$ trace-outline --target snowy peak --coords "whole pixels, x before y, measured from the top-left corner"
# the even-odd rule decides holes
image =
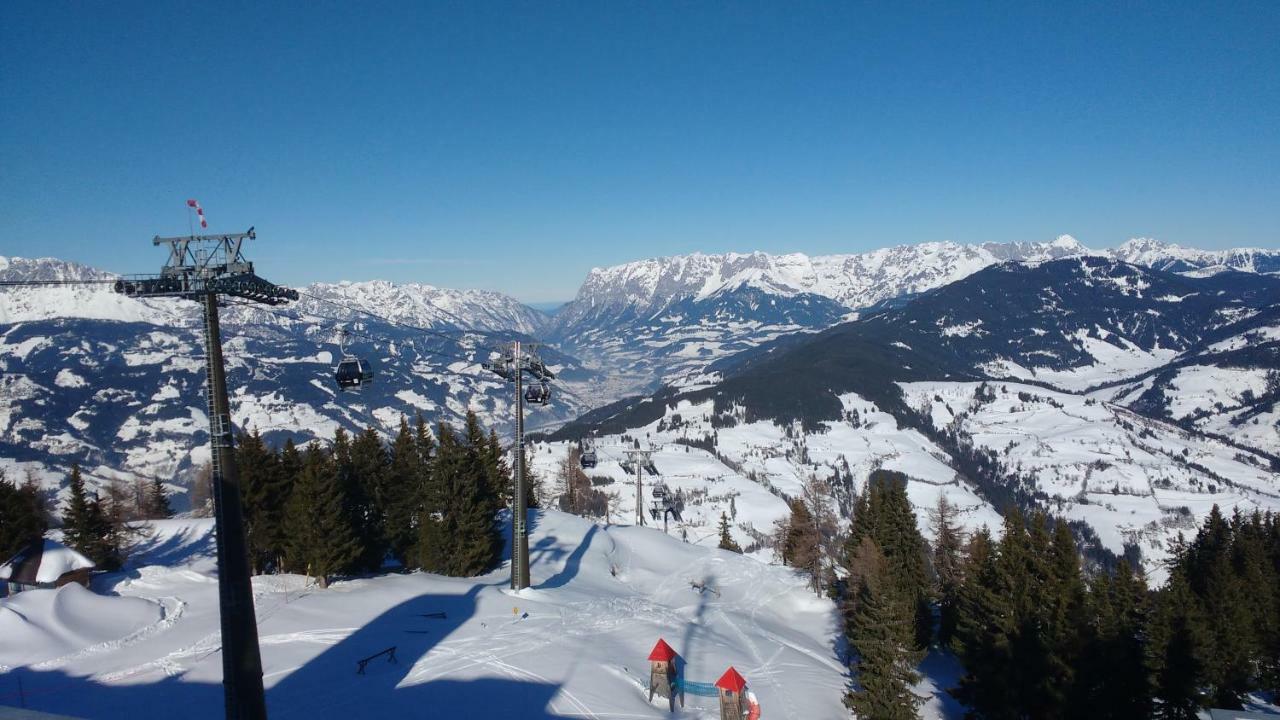
[[[1271,250],[1256,248],[1241,248],[1213,251],[1188,248],[1150,238],[1133,238],[1108,253],[1111,258],[1135,264],[1173,272],[1208,274],[1229,270],[1260,273],[1280,273],[1280,250]]]
[[[575,298],[558,316],[558,324],[565,327],[609,311],[630,309],[642,314],[688,298],[701,301],[744,286],[784,297],[807,293],[824,296],[852,309],[866,307],[899,294],[919,292],[951,282],[994,263],[1010,260],[1041,261],[1094,253],[1067,234],[1050,242],[970,245],[942,242],[900,246],[856,254],[812,256],[801,253],[771,255],[764,252],[686,255],[647,259],[606,268],[592,269]]]
[[[456,290],[415,283],[399,284],[381,280],[359,282],[317,283],[303,289],[304,297],[298,302],[301,310],[329,316],[344,305],[371,310],[397,323],[439,329],[491,332],[517,332],[530,335],[536,335],[548,322],[549,317],[501,293],[478,290]]]
[[[80,280],[99,280],[111,278],[115,275],[86,265],[53,258],[29,258],[0,256],[0,280],[9,281],[57,281]]]
[[[356,282],[316,283],[300,288],[303,298],[292,306],[297,312],[342,320],[369,319],[349,307],[374,312],[396,323],[440,330],[483,332],[516,332],[528,335],[538,335],[549,323],[549,316],[503,294],[491,291],[446,289],[419,283],[398,284],[382,280]],[[109,285],[94,286],[10,288],[0,291],[0,324],[60,318],[77,318],[151,322],[162,325],[172,321],[171,315],[146,310],[168,307],[173,303],[140,302],[115,295]],[[114,278],[114,274],[85,265],[53,258],[0,257],[0,281],[99,280]]]

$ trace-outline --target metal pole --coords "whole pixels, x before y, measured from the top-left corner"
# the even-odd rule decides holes
[[[642,464],[642,454],[639,450],[632,456],[635,463],[636,473],[636,496],[637,518],[637,525],[642,526],[645,524],[643,510],[643,498],[642,475],[643,471]]]
[[[232,425],[230,419],[216,293],[204,295],[207,386],[210,413],[211,461],[216,535],[225,710],[227,720],[263,720],[267,717],[262,679],[262,668],[257,633],[238,474],[233,453]]]
[[[524,369],[524,358],[520,342],[516,340],[514,344],[515,386],[517,405],[516,448],[517,454],[515,466],[513,509],[512,556],[512,569],[511,588],[516,591],[530,586],[526,498],[524,464],[524,399],[522,378]]]

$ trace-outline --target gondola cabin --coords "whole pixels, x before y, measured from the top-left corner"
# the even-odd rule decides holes
[[[342,358],[335,371],[335,381],[341,390],[358,390],[373,381],[374,373],[372,368],[365,359],[350,356]]]
[[[526,403],[537,405],[546,405],[550,398],[550,386],[546,382],[542,383],[531,385],[525,390],[525,399]]]
[[[597,464],[597,458],[594,450],[587,450],[581,454],[580,459],[581,466],[585,469],[594,468]]]

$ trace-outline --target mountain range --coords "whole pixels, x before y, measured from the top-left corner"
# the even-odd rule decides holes
[[[1171,534],[1214,502],[1272,507],[1280,458],[1280,277],[1277,250],[1194,251],[1140,239],[1097,253],[1066,236],[1049,243],[908,246],[844,256],[697,255],[644,261],[591,272],[575,300],[550,317],[500,294],[373,281],[310,285],[294,305],[277,309],[231,303],[222,311],[234,421],[275,441],[331,437],[336,428],[395,430],[404,415],[458,423],[469,409],[505,433],[513,414],[511,388],[479,366],[505,340],[540,338],[557,379],[553,405],[531,411],[530,426],[554,432],[531,458],[547,474],[579,438],[595,435],[603,450],[647,437],[689,457],[658,457],[658,466],[704,468],[686,481],[704,506],[688,512],[692,522],[713,522],[736,496],[716,493],[716,478],[733,477],[778,495],[793,495],[806,475],[832,476],[834,498],[845,502],[867,470],[884,466],[907,472],[921,504],[944,489],[964,499],[972,523],[987,522],[1009,501],[1054,506],[1087,529],[1099,547],[1116,554],[1137,548],[1149,559],[1160,558]],[[207,455],[198,313],[192,302],[125,299],[102,285],[0,289],[0,466],[15,476],[30,471],[56,489],[71,461],[86,465],[91,485],[118,476],[160,476],[176,493]],[[62,260],[0,258],[0,280],[105,280],[108,273]],[[346,330],[345,350],[373,361],[378,379],[361,394],[337,393],[331,379]],[[629,475],[620,462],[605,461],[598,477],[620,483]],[[760,545],[765,527],[734,527],[743,543]]]
[[[644,260],[591,271],[574,299],[555,315],[549,329],[550,337],[589,365],[633,378],[636,389],[653,389],[660,385],[696,382],[708,365],[721,358],[789,333],[822,329],[861,310],[911,297],[961,279],[987,267],[1007,261],[1036,262],[1086,255],[1165,270],[1206,275],[1229,270],[1259,273],[1280,273],[1280,251],[1248,249],[1217,251],[1192,250],[1148,239],[1133,239],[1112,250],[1093,251],[1065,234],[1052,242],[966,245],[945,242],[893,247],[857,254],[810,256],[802,254],[770,255],[765,253],[679,256]]]

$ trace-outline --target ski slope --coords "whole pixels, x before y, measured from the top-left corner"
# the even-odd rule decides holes
[[[848,678],[834,643],[838,621],[831,601],[813,595],[793,571],[718,550],[684,543],[655,529],[596,525],[570,515],[549,511],[532,514],[531,563],[534,587],[513,595],[505,568],[472,580],[417,573],[337,581],[327,591],[307,586],[303,577],[287,575],[253,579],[268,708],[271,718],[431,716],[463,718],[637,718],[669,716],[664,705],[650,704],[641,688],[647,680],[647,653],[661,636],[682,655],[686,679],[712,683],[732,664],[744,675],[763,706],[764,717],[802,719],[847,717],[840,701]],[[209,520],[156,521],[126,571],[95,579],[96,596],[78,587],[27,592],[0,603],[0,703],[81,717],[145,719],[173,717],[178,710],[186,720],[222,717],[221,668],[212,528]],[[718,718],[714,698],[689,698],[676,718]],[[360,676],[356,661],[395,645],[397,663],[375,658]],[[942,700],[934,698],[923,716],[938,718]],[[700,593],[689,586],[695,580],[719,591]],[[918,692],[934,691],[928,679]]]

